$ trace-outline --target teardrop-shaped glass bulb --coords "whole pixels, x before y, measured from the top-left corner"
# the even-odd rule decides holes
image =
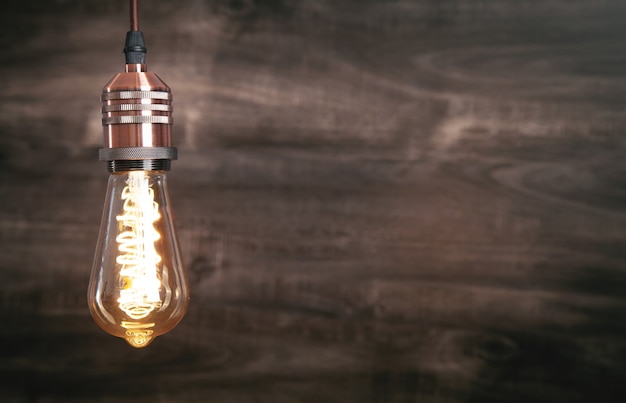
[[[123,338],[132,346],[138,348],[147,346],[154,338],[167,332],[176,326],[185,314],[189,298],[189,289],[181,258],[166,186],[166,174],[162,171],[130,171],[112,173],[109,179],[100,233],[92,270],[88,294],[89,307],[93,318],[100,327],[112,335]]]

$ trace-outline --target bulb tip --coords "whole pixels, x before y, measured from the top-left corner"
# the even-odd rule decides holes
[[[147,331],[138,331],[132,332],[128,331],[125,339],[129,345],[135,348],[143,348],[148,346],[152,342],[154,338],[151,334],[153,332]]]

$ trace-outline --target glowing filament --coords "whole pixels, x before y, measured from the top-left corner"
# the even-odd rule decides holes
[[[120,231],[116,239],[120,253],[116,259],[117,264],[121,266],[120,271],[121,290],[118,300],[119,306],[131,319],[141,319],[146,317],[154,310],[161,307],[162,301],[160,296],[161,282],[158,275],[158,265],[161,259],[155,247],[155,242],[161,237],[153,225],[160,219],[158,203],[154,202],[154,192],[149,183],[149,179],[144,171],[134,171],[129,173],[127,185],[123,190],[121,197],[123,201],[123,214],[116,217]]]

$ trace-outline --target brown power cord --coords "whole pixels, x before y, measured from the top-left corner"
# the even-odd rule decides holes
[[[144,41],[143,34],[139,29],[138,4],[138,0],[129,0],[130,18],[130,31],[127,33],[124,51],[125,54],[126,64],[145,64],[145,58],[147,50]]]
[[[139,31],[138,5],[138,0],[130,0],[130,30],[133,31]]]

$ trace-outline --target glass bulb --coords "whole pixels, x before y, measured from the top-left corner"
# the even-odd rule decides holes
[[[181,258],[166,186],[166,174],[162,171],[131,171],[112,173],[109,179],[99,238],[89,285],[88,298],[91,313],[98,326],[112,335],[123,338],[133,347],[140,348],[149,345],[154,338],[167,332],[176,326],[185,314],[189,298],[189,290]]]

